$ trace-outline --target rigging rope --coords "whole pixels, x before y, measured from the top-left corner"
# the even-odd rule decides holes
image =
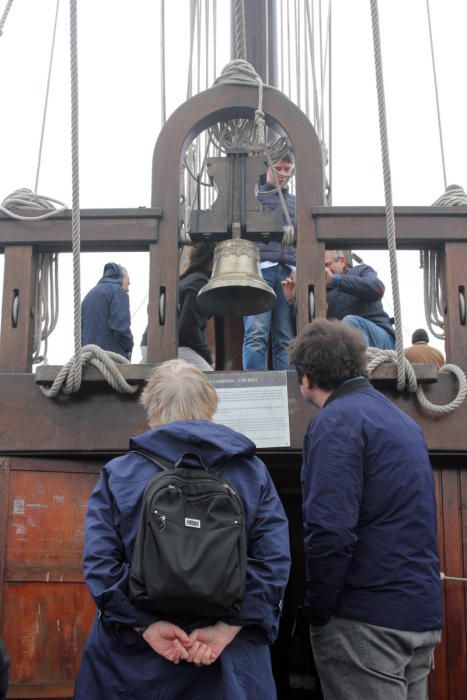
[[[426,0],[426,5],[429,34],[431,56],[433,73],[433,80],[434,84],[436,105],[437,109],[438,129],[440,145],[442,165],[444,185],[445,189],[447,189],[447,182],[445,161],[445,157],[442,125],[440,107],[436,66],[432,29],[430,8],[430,4],[429,0]]]
[[[47,253],[39,255],[36,277],[36,285],[34,319],[34,330],[32,363],[36,364],[47,361],[48,338],[54,330],[58,321],[59,305],[58,276],[58,253]],[[42,342],[44,342],[44,350],[42,355],[40,354]]]
[[[236,59],[247,60],[246,41],[245,16],[244,9],[244,4],[243,0],[234,0],[234,20],[235,42],[235,55]]]
[[[76,393],[81,386],[82,372],[82,366],[88,362],[95,365],[115,390],[128,393],[134,393],[138,387],[129,385],[124,379],[118,369],[118,364],[130,364],[127,359],[115,353],[105,351],[95,345],[88,345],[81,348],[81,307],[80,274],[80,215],[79,192],[79,113],[78,68],[77,13],[77,0],[70,0],[70,74],[71,96],[71,135],[72,177],[72,250],[73,272],[74,328],[74,355],[60,370],[50,388],[41,387],[42,392],[49,398],[55,397],[61,388],[65,394]]]
[[[3,30],[9,13],[13,4],[13,0],[8,0],[2,15],[0,19],[0,36],[3,35]]]
[[[397,372],[397,387],[399,391],[403,390],[405,385],[405,361],[403,350],[401,311],[398,278],[395,222],[392,196],[391,175],[386,118],[385,98],[378,12],[378,0],[370,0],[376,80],[378,100],[378,109],[385,198],[387,237],[390,263],[391,279],[394,307]]]

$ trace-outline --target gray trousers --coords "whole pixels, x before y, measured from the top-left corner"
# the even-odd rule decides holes
[[[413,632],[401,631],[358,622],[348,619],[332,617],[330,621],[322,627],[311,625],[311,641],[316,665],[319,675],[325,700],[427,700],[427,682],[432,663],[433,652],[441,637],[441,631]]]

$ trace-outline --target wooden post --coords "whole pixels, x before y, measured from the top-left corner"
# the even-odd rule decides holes
[[[34,325],[33,312],[35,300],[36,266],[36,258],[32,246],[10,246],[5,248],[5,261],[0,349],[0,372],[31,372]]]

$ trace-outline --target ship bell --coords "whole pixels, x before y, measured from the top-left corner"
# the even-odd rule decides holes
[[[245,239],[233,238],[217,244],[214,253],[213,269],[211,279],[199,292],[197,296],[197,304],[207,315],[232,316],[256,315],[269,310],[275,305],[277,298],[275,292],[264,280],[261,273],[259,249],[254,243]]]

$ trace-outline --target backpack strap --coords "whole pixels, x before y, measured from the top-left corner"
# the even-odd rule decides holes
[[[139,454],[147,459],[160,468],[164,471],[172,470],[176,465],[173,463],[158,456],[143,448],[135,450],[131,450],[132,454],[133,453]]]

